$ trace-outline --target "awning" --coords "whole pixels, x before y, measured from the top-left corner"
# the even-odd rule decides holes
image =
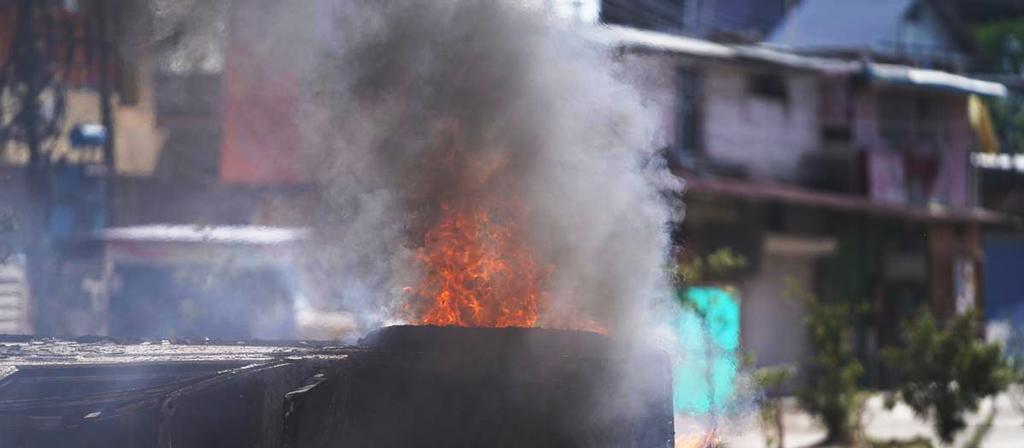
[[[168,225],[147,225],[106,229],[73,241],[64,248],[70,250],[103,247],[107,258],[118,263],[136,263],[157,265],[197,264],[201,265],[221,263],[229,259],[233,267],[253,267],[284,266],[292,263],[295,249],[307,237],[308,231],[303,229],[255,226],[201,226],[172,224]]]
[[[591,38],[598,42],[609,46],[632,49],[640,49],[681,54],[691,56],[711,58],[735,58],[738,52],[730,46],[696,38],[623,26],[606,25],[597,27],[591,31]]]
[[[965,94],[973,94],[992,97],[1005,97],[1008,89],[1002,84],[968,77],[942,71],[909,67],[900,65],[868,63],[864,71],[870,81],[879,84],[897,85],[927,88]]]
[[[974,222],[988,224],[1011,224],[1014,220],[1010,216],[980,208],[973,208],[964,210],[938,209],[927,209],[895,204],[883,203],[859,196],[813,191],[798,187],[771,182],[763,182],[721,178],[713,179],[684,175],[687,192],[750,200],[777,202],[804,206],[825,208],[842,211],[923,222]]]
[[[615,25],[599,26],[591,32],[591,38],[605,45],[627,49],[661,52],[701,58],[725,60],[756,62],[803,70],[852,73],[859,69],[859,62],[840,59],[804,55],[762,45],[728,45],[697,38]]]
[[[971,162],[977,168],[1000,171],[1014,171],[1018,173],[1024,173],[1024,154],[1017,154],[1001,153],[997,154],[977,153],[971,154]]]
[[[669,53],[700,58],[764,63],[801,70],[810,70],[825,73],[840,73],[853,74],[864,73],[870,81],[881,84],[899,85],[994,97],[1006,97],[1007,89],[1003,84],[968,77],[938,70],[917,68],[909,66],[868,62],[843,58],[809,55],[770,45],[735,45],[723,44],[697,38],[620,26],[600,26],[590,31],[590,37],[596,42],[613,47]]]
[[[110,242],[152,242],[175,243],[211,243],[265,245],[271,245],[295,242],[301,240],[307,232],[302,229],[285,228],[258,226],[205,226],[170,224],[168,225],[146,225],[131,227],[109,228],[97,233],[98,239]]]

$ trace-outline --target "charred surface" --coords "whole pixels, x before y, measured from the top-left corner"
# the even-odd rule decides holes
[[[649,373],[637,377],[623,378],[625,359],[615,358],[611,340],[593,333],[517,328],[391,327],[369,336],[363,343],[367,350],[351,354],[343,374],[328,379],[316,386],[321,392],[307,395],[312,402],[329,403],[332,418],[318,427],[310,425],[295,433],[291,446],[326,446],[329,441],[344,446],[405,447],[409,446],[576,447],[665,447],[672,441],[671,385],[668,365],[655,354],[645,358],[647,364],[634,366]],[[295,416],[300,421],[313,423],[317,419]],[[314,410],[323,406],[306,405]]]
[[[355,347],[234,347],[231,351],[198,346],[163,346],[163,358],[147,348],[148,357],[115,362],[117,351],[138,353],[140,347],[105,344],[100,364],[81,363],[82,357],[68,356],[64,362],[45,363],[22,352],[0,381],[0,447],[152,446],[355,447],[527,446],[546,447],[669,447],[672,437],[670,377],[666,360],[653,354],[627,370],[622,363],[639,361],[617,357],[611,339],[592,333],[533,329],[479,329],[444,327],[391,327],[371,335]],[[645,373],[623,377],[633,370]]]

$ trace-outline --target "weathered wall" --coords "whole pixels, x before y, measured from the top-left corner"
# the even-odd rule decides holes
[[[854,92],[852,138],[853,146],[859,150],[892,153],[893,160],[903,160],[903,166],[897,168],[904,171],[902,188],[906,191],[906,200],[913,204],[939,203],[948,206],[962,208],[973,204],[971,177],[968,163],[968,155],[973,150],[974,142],[968,119],[967,96],[918,89],[869,87]],[[874,174],[868,169],[869,180]]]
[[[787,283],[792,282],[807,290],[812,290],[813,280],[813,258],[790,254],[766,253],[761,264],[762,268],[757,275],[742,287],[742,342],[744,350],[755,355],[759,366],[800,365],[808,353],[803,321],[804,316],[802,304],[797,301],[785,298]]]
[[[980,230],[977,225],[958,226],[937,224],[930,227],[928,233],[929,255],[929,283],[932,311],[939,319],[950,319],[957,315],[957,276],[956,263],[960,261],[972,263],[974,270],[971,280],[974,283],[963,286],[973,292],[974,301],[973,306],[984,309],[984,292],[980,279],[984,278],[984,253],[981,246]]]
[[[29,187],[25,170],[5,167],[0,172],[0,334],[26,334],[32,332],[31,316],[32,312],[31,295],[27,281],[27,262],[24,254],[32,248],[34,229],[38,227],[41,218],[40,213]]]
[[[812,73],[779,72],[784,76],[788,94],[785,101],[756,96],[749,92],[747,77],[756,73],[756,67],[717,64],[707,66],[704,73],[704,134],[705,152],[714,158],[746,167],[753,178],[788,180],[795,178],[801,157],[820,148],[819,103],[818,79]]]

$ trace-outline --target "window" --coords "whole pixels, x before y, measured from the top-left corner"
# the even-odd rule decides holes
[[[688,70],[680,70],[677,75],[678,89],[678,113],[676,139],[677,147],[682,150],[691,154],[701,150],[700,125],[699,114],[701,81],[699,73]]]
[[[785,80],[782,76],[773,74],[756,74],[748,77],[747,82],[747,90],[752,95],[767,99],[775,100],[784,102],[788,101],[788,88]]]
[[[923,14],[923,8],[921,4],[916,4],[906,13],[905,20],[908,22],[917,22],[921,21]]]
[[[668,30],[679,30],[684,29],[684,0],[602,0],[600,11],[602,23],[609,24],[622,25],[639,28],[663,31]]]
[[[878,116],[880,133],[890,147],[897,150],[924,153],[938,153],[948,144],[950,137],[948,131],[949,125],[943,117],[944,104],[933,96],[891,92],[885,92],[879,96]]]

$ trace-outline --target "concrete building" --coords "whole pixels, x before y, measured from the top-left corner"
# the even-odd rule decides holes
[[[822,300],[868,304],[873,312],[856,322],[855,347],[869,369],[868,382],[878,385],[888,380],[877,356],[881,348],[898,342],[900,321],[925,306],[943,319],[983,304],[981,229],[1004,222],[1001,215],[980,209],[974,195],[974,179],[968,159],[976,144],[967,119],[969,95],[1004,96],[1006,89],[999,85],[940,70],[835,55],[797,53],[769,45],[722,44],[683,36],[626,28],[607,28],[607,41],[627,49],[630,56],[654,61],[675,83],[665,83],[654,96],[674,98],[667,122],[674,143],[664,150],[672,167],[687,181],[687,215],[677,236],[687,258],[728,248],[749,260],[747,268],[711,283],[733,285],[741,305],[740,332],[743,349],[755,355],[759,365],[800,364],[808,357],[799,302],[786,297],[793,288],[813,293]]]
[[[111,278],[98,246],[79,244],[106,228],[158,224],[251,224],[264,203],[295,189],[221,182],[225,119],[225,47],[228,43],[224,25],[230,18],[226,2],[213,2],[201,8],[149,8],[146,2],[131,2],[115,7],[108,1],[48,2],[1,0],[0,9],[0,100],[0,164],[4,181],[0,199],[5,231],[1,232],[6,263],[0,276],[0,333],[83,334],[105,333],[90,316],[100,307],[98,285]],[[27,66],[35,71],[29,78],[38,80],[39,109],[34,115],[7,107],[22,104]],[[24,116],[35,116],[38,127],[34,144],[28,140]],[[98,129],[98,133],[81,137],[83,128]]]

